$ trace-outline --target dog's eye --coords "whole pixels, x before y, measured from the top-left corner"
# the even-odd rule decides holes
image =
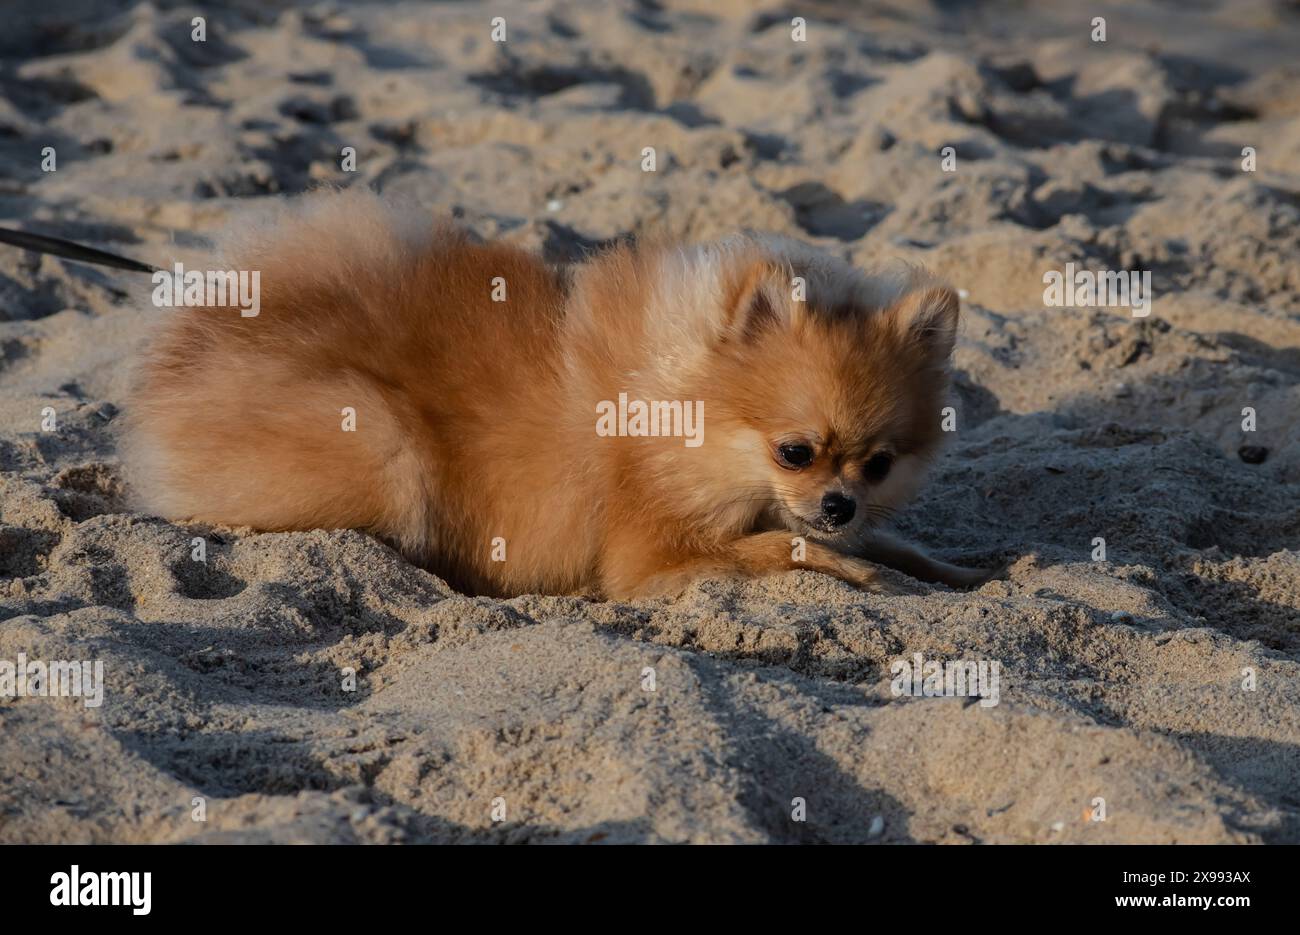
[[[777,448],[778,459],[782,466],[793,469],[807,466],[813,459],[814,454],[811,447],[801,444],[784,444]]]
[[[870,482],[877,483],[882,481],[888,476],[894,460],[892,455],[883,452],[873,455],[866,463],[863,470],[865,478]]]

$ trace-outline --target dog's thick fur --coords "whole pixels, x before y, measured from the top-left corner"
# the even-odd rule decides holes
[[[142,506],[163,516],[276,530],[354,527],[371,531],[464,591],[497,595],[580,592],[616,598],[676,594],[698,577],[765,574],[801,567],[827,572],[862,586],[879,586],[872,555],[917,576],[963,586],[983,576],[929,559],[871,528],[910,495],[939,440],[946,365],[958,324],[957,296],[919,272],[873,278],[789,240],[744,236],[701,246],[621,246],[564,271],[510,245],[477,243],[449,227],[405,221],[373,194],[349,192],[309,196],[276,223],[238,238],[224,266],[261,271],[261,313],[243,318],[236,307],[173,310],[146,356],[129,408],[125,447],[130,479]],[[597,405],[624,393],[633,400],[703,401],[703,444],[691,448],[679,437],[606,437],[596,433]],[[855,521],[830,529],[819,513],[828,490],[858,503]],[[794,441],[815,452],[806,466],[781,465],[779,448]],[[879,453],[892,465],[885,477],[867,477],[862,466]],[[342,430],[346,408],[355,411],[355,431]]]

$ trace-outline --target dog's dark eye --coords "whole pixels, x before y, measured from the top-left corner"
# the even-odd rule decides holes
[[[867,480],[874,483],[879,483],[887,477],[893,464],[893,456],[887,453],[879,453],[872,456],[866,463],[864,467],[864,475]]]
[[[813,459],[813,449],[807,445],[799,444],[784,444],[777,448],[778,459],[782,466],[789,468],[800,468],[808,465]]]

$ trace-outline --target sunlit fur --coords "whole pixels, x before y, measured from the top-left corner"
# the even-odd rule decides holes
[[[910,496],[939,440],[947,359],[956,335],[957,296],[919,271],[872,277],[790,240],[742,235],[715,244],[623,246],[563,271],[507,244],[480,244],[451,229],[395,211],[371,194],[315,194],[228,242],[218,266],[261,271],[261,315],[245,319],[236,307],[169,310],[140,370],[123,447],[139,505],[164,516],[273,530],[356,527],[370,531],[465,591],[494,594],[579,592],[616,598],[677,593],[702,576],[765,575],[802,566],[875,587],[869,530]],[[703,401],[703,445],[689,448],[680,437],[603,437],[595,432],[597,403],[630,399]],[[856,517],[832,531],[818,518],[822,496],[833,489],[858,500]],[[909,572],[955,584],[974,583],[977,575],[910,553]],[[774,447],[794,437],[816,446],[813,463],[795,472],[779,466]],[[861,466],[878,450],[895,455],[894,466],[882,483],[865,482]],[[342,431],[345,406],[356,412],[356,432]],[[496,277],[505,281],[506,302],[491,300]],[[807,537],[802,556],[791,541]]]

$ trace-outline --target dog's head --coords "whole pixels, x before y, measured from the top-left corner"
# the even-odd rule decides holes
[[[941,438],[947,362],[954,345],[960,308],[956,293],[915,269],[895,277],[867,276],[844,263],[789,241],[746,238],[692,253],[693,271],[667,270],[679,301],[701,305],[678,313],[678,321],[709,323],[703,351],[687,363],[686,393],[705,400],[705,443],[696,453],[680,451],[682,476],[690,478],[694,498],[726,514],[730,524],[767,525],[824,540],[849,540],[890,515],[914,493]]]

